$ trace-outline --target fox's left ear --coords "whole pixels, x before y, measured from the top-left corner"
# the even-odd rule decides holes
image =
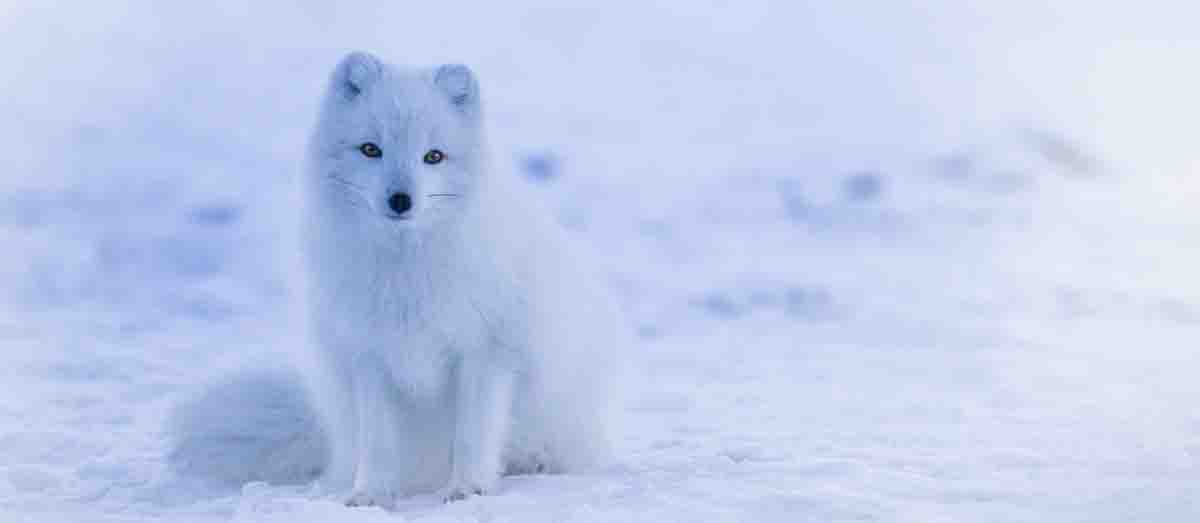
[[[434,75],[434,83],[449,99],[454,106],[466,114],[474,116],[478,114],[479,104],[479,89],[475,76],[467,66],[458,64],[449,64],[438,67]]]

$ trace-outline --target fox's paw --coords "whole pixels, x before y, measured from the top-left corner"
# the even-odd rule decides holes
[[[348,507],[380,507],[389,510],[394,509],[396,498],[395,494],[383,492],[367,491],[356,491],[351,493],[344,503]]]
[[[479,495],[485,495],[486,491],[483,487],[472,484],[462,484],[456,483],[448,486],[441,491],[443,502],[448,503],[464,500],[472,496]]]
[[[532,452],[517,458],[511,458],[505,463],[503,475],[508,476],[520,475],[549,474],[560,472],[559,467],[556,466],[548,454],[541,452]]]

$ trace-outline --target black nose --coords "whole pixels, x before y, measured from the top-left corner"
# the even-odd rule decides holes
[[[391,195],[388,200],[389,207],[397,214],[403,214],[412,208],[412,201],[410,196],[407,193],[399,192]]]

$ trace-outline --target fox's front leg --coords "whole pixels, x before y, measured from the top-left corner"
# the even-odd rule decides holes
[[[320,394],[314,395],[314,401],[318,402],[324,429],[328,437],[329,453],[328,461],[320,482],[327,491],[342,495],[352,487],[357,461],[358,420],[353,378],[350,372],[350,362],[346,362],[344,366],[337,366],[337,360],[328,359],[318,375],[321,385]]]
[[[514,376],[512,371],[487,362],[480,358],[466,357],[460,364],[456,373],[455,428],[452,452],[452,471],[450,481],[444,492],[444,500],[448,502],[462,499],[477,494],[483,494],[493,487],[499,475],[501,456],[509,426]]]
[[[354,392],[358,423],[355,449],[357,453],[352,493],[345,503],[350,506],[379,506],[390,508],[394,506],[400,474],[399,465],[404,450],[400,432],[401,415],[398,393],[383,363],[379,358],[365,354],[356,359],[354,367]]]

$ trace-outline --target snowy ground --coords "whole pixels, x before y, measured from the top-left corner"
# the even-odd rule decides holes
[[[0,41],[9,59],[0,104],[6,173],[0,185],[0,344],[0,519],[7,521],[644,521],[1194,521],[1200,519],[1200,411],[1196,411],[1200,291],[1193,274],[1200,258],[1199,165],[1194,158],[1200,75],[1186,70],[1200,51],[1191,23],[1196,9],[1160,1],[1127,12],[1075,2],[964,7],[950,2],[917,10],[861,1],[824,8],[750,2],[700,7],[685,3],[606,2],[590,8],[546,5],[429,7],[228,5],[221,9],[113,2],[103,6],[0,6]],[[300,486],[204,486],[167,469],[168,412],[205,384],[248,368],[276,367],[298,342],[293,313],[290,234],[298,159],[324,75],[344,50],[363,47],[398,62],[464,61],[481,75],[501,174],[529,178],[580,242],[590,244],[638,335],[636,371],[614,465],[588,474],[507,478],[497,494],[450,505],[419,496],[394,512],[343,507]]]

